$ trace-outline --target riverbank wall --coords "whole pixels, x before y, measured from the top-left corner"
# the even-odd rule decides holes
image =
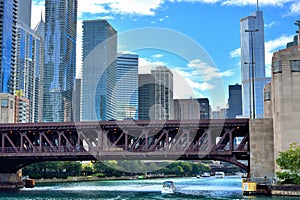
[[[271,194],[275,196],[296,196],[300,197],[300,185],[292,184],[273,184],[271,187]]]
[[[138,179],[153,178],[157,178],[174,177],[172,176],[166,176],[163,174],[160,174],[158,175],[137,176],[126,176],[114,177],[116,176],[108,177],[99,177],[89,176],[85,176],[69,177],[64,179],[62,178],[58,178],[46,179],[42,178],[40,179],[36,179],[35,182],[39,184],[40,183],[56,183],[73,182],[77,182],[92,181],[111,180],[133,180]]]

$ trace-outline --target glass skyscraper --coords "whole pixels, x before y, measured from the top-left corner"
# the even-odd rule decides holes
[[[263,12],[258,10],[252,13],[251,15],[240,20],[241,49],[241,67],[242,79],[243,101],[243,116],[253,118],[263,118],[264,107],[263,106],[263,89],[265,85],[270,81],[270,78],[267,78],[265,74],[265,60],[264,31],[264,27]]]
[[[134,54],[120,54],[117,59],[117,81],[116,88],[117,110],[117,119],[122,120],[125,118],[131,118],[138,119],[138,55]]]
[[[42,18],[42,15],[40,21],[36,26],[34,30],[36,34],[40,38],[41,46],[40,50],[41,54],[40,65],[40,79],[43,80],[44,62],[44,45],[45,27],[45,23]],[[39,95],[38,106],[39,104],[38,115],[38,121],[40,122],[42,121],[43,113],[43,85],[43,81],[41,81],[41,83],[39,86],[39,92],[38,90]]]
[[[23,23],[27,25],[28,25],[29,28],[31,28],[31,12],[32,4],[32,0],[18,0],[18,21]]]
[[[39,108],[39,95],[41,80],[40,72],[41,68],[41,59],[42,57],[41,52],[42,46],[41,42],[40,37],[37,36],[34,31],[29,28],[27,25],[20,22],[17,24],[18,32],[18,41],[17,56],[16,79],[16,90],[21,90],[24,97],[29,100],[29,122],[38,122]]]
[[[77,13],[77,0],[45,0],[45,35],[44,42],[45,46],[44,59],[43,82],[43,122],[52,122],[73,121],[73,94],[75,82],[76,62],[76,47]]]
[[[117,31],[105,20],[88,20],[83,22],[83,55],[82,78],[82,94],[81,117],[81,121],[105,120],[116,119],[116,98],[117,62]]]
[[[0,0],[0,93],[6,93],[15,94],[15,81],[16,75],[15,77],[16,64],[17,32],[17,26],[16,28],[17,20],[17,15],[18,15],[17,11],[18,1],[16,0]]]

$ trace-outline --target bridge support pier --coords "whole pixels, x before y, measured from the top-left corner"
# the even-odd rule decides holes
[[[273,119],[251,119],[249,123],[250,135],[249,141],[250,143],[250,175],[252,179],[258,178],[265,179],[265,177],[270,178],[275,178],[275,173],[274,146],[273,123]]]
[[[254,194],[262,194],[267,195],[271,193],[271,185],[273,180],[275,176],[275,169],[274,146],[273,123],[273,119],[251,119],[249,122],[249,130],[251,134],[249,140],[251,152],[250,150],[250,178],[246,181],[253,182],[257,185]]]
[[[20,170],[16,173],[0,173],[0,191],[3,190],[17,190],[23,187],[22,175],[22,171]]]

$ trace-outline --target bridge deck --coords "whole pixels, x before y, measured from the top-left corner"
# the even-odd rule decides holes
[[[0,171],[14,171],[28,164],[35,162],[49,160],[89,160],[93,159],[106,160],[112,159],[119,160],[123,159],[156,160],[176,160],[180,159],[189,160],[207,159],[227,161],[237,165],[247,170],[249,169],[248,165],[244,163],[249,161],[249,119],[235,119],[233,120],[199,120],[177,121],[172,120],[168,121],[114,121],[54,123],[12,124],[0,124],[0,131],[1,135],[0,140]],[[1,163],[12,163],[9,167]]]

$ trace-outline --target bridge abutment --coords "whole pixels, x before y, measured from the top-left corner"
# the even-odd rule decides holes
[[[275,170],[274,147],[273,119],[251,119],[249,122],[249,130],[251,134],[249,139],[250,145],[250,176],[253,181],[260,179],[261,180],[265,180],[265,176],[267,180],[269,180],[275,177]]]
[[[20,170],[16,173],[0,173],[0,190],[18,190],[18,189],[23,187],[22,175],[22,171]]]

